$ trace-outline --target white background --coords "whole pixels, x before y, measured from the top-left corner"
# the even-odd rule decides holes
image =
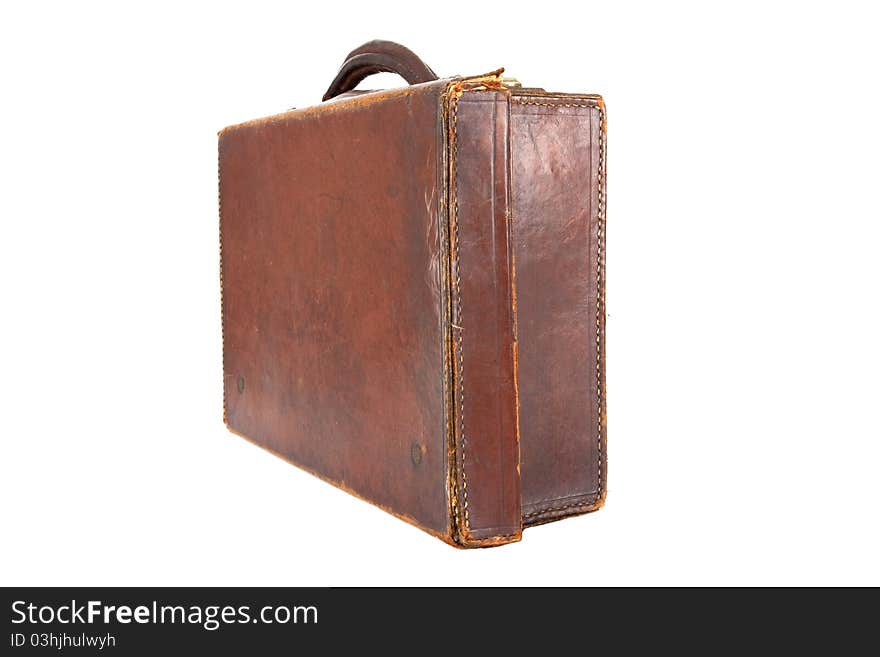
[[[880,143],[877,20],[854,3],[656,3],[396,3],[211,3],[77,3],[4,5],[0,18],[0,291],[0,433],[0,585],[879,584],[880,360],[878,162]],[[372,37],[396,40],[415,50],[441,75],[481,73],[502,66],[528,86],[604,94],[608,107],[608,332],[609,494],[606,508],[596,514],[528,530],[522,543],[492,550],[459,551],[230,435],[221,422],[221,346],[219,313],[216,131],[229,124],[318,102],[346,52]],[[367,87],[400,82],[385,75]]]

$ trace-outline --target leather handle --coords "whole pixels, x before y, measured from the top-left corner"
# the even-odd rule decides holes
[[[375,40],[366,43],[348,54],[345,61],[323,97],[325,101],[352,90],[364,79],[370,75],[381,72],[397,73],[410,84],[415,84],[437,80],[437,75],[414,53],[402,45],[389,41]]]

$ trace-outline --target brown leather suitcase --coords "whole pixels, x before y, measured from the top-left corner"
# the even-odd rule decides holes
[[[606,488],[604,321],[606,125],[604,102],[598,95],[557,93],[523,87],[496,71],[485,75],[440,79],[407,48],[377,40],[350,53],[320,105],[228,127],[219,134],[221,268],[225,421],[230,429],[320,477],[459,547],[493,546],[520,540],[523,528],[594,510],[603,505]],[[380,71],[397,72],[411,84],[407,88],[365,92],[352,90],[364,77]]]

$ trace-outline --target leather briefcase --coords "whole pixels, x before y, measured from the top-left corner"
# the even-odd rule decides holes
[[[600,95],[553,93],[521,86],[498,70],[484,75],[440,79],[412,52],[391,42],[373,41],[351,52],[319,105],[227,127],[219,135],[221,268],[225,421],[229,428],[306,470],[461,548],[491,546],[520,540],[523,528],[595,510],[603,504],[606,490],[604,323],[606,110]],[[363,78],[379,71],[399,73],[411,86],[380,91],[353,90]]]

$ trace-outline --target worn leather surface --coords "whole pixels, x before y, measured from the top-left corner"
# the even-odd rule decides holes
[[[550,94],[537,89],[506,89],[497,75],[429,82],[396,91],[344,93],[325,104],[227,128],[220,135],[221,266],[224,345],[224,415],[229,428],[313,473],[451,543],[471,548],[518,541],[524,527],[592,510],[603,504],[606,484],[604,357],[605,111],[600,97]]]
[[[599,97],[514,95],[510,107],[511,194],[513,237],[515,247],[523,521],[527,525],[596,509],[603,499],[605,478],[604,313],[603,247],[604,233],[604,161],[604,108]]]
[[[450,505],[447,495],[447,449],[443,323],[447,321],[440,279],[442,253],[440,227],[445,136],[441,122],[443,82],[354,98],[327,106],[297,111],[229,128],[219,135],[225,393],[226,419],[230,428],[336,484],[443,537],[451,535]]]

